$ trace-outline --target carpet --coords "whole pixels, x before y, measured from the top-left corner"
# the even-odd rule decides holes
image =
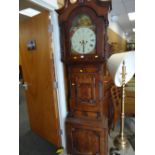
[[[45,140],[44,140],[40,137],[31,131],[28,131],[27,133],[19,137],[19,154],[22,155],[56,155],[56,147]]]

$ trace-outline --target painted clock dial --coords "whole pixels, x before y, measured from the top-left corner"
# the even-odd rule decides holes
[[[94,32],[94,31],[89,28],[85,27],[80,27],[82,28],[79,28],[75,31],[73,35],[72,34],[71,43],[72,49],[76,52],[82,54],[88,54],[92,52],[95,48],[96,42],[96,36]]]
[[[93,25],[91,20],[89,16],[85,14],[80,14],[82,15],[78,15],[73,21],[72,26],[70,31],[70,35],[71,53],[74,54],[91,54],[95,53],[96,43],[96,39],[95,26]]]

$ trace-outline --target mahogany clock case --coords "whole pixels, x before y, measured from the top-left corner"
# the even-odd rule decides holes
[[[68,154],[73,155],[107,155],[108,151],[108,112],[110,97],[110,91],[111,81],[109,78],[105,78],[105,68],[106,60],[108,53],[107,29],[108,23],[108,13],[111,8],[111,1],[89,0],[79,0],[75,3],[71,4],[69,0],[65,0],[64,7],[57,11],[59,15],[60,34],[61,40],[61,58],[65,65],[67,73],[66,75],[68,88],[68,115],[66,119],[66,128],[67,150]],[[78,17],[81,22],[81,17],[86,16],[85,20],[86,19],[90,19],[89,22],[84,21],[86,27],[90,29],[95,33],[96,39],[95,46],[91,49],[92,51],[86,53],[77,52],[73,48],[72,41],[72,37],[74,33],[73,26],[76,26],[75,30],[79,28],[75,23],[80,23],[76,20]],[[84,25],[80,25],[81,27]]]

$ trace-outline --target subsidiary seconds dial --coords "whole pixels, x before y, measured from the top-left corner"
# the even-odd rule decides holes
[[[78,28],[73,34],[71,38],[71,43],[72,51],[75,52],[82,54],[88,54],[94,52],[95,47],[96,43],[96,36],[93,30],[87,27],[80,27],[82,28]]]

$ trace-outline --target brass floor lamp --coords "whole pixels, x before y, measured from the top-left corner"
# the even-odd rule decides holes
[[[114,144],[117,148],[122,149],[127,148],[129,145],[129,143],[125,135],[124,130],[124,129],[125,109],[125,85],[133,76],[135,72],[135,52],[133,51],[129,51],[131,52],[125,52],[121,53],[113,54],[108,60],[107,66],[111,76],[112,76],[114,83],[117,87],[122,87],[122,91],[121,106],[121,122],[120,131],[119,135],[115,137],[114,142]]]

